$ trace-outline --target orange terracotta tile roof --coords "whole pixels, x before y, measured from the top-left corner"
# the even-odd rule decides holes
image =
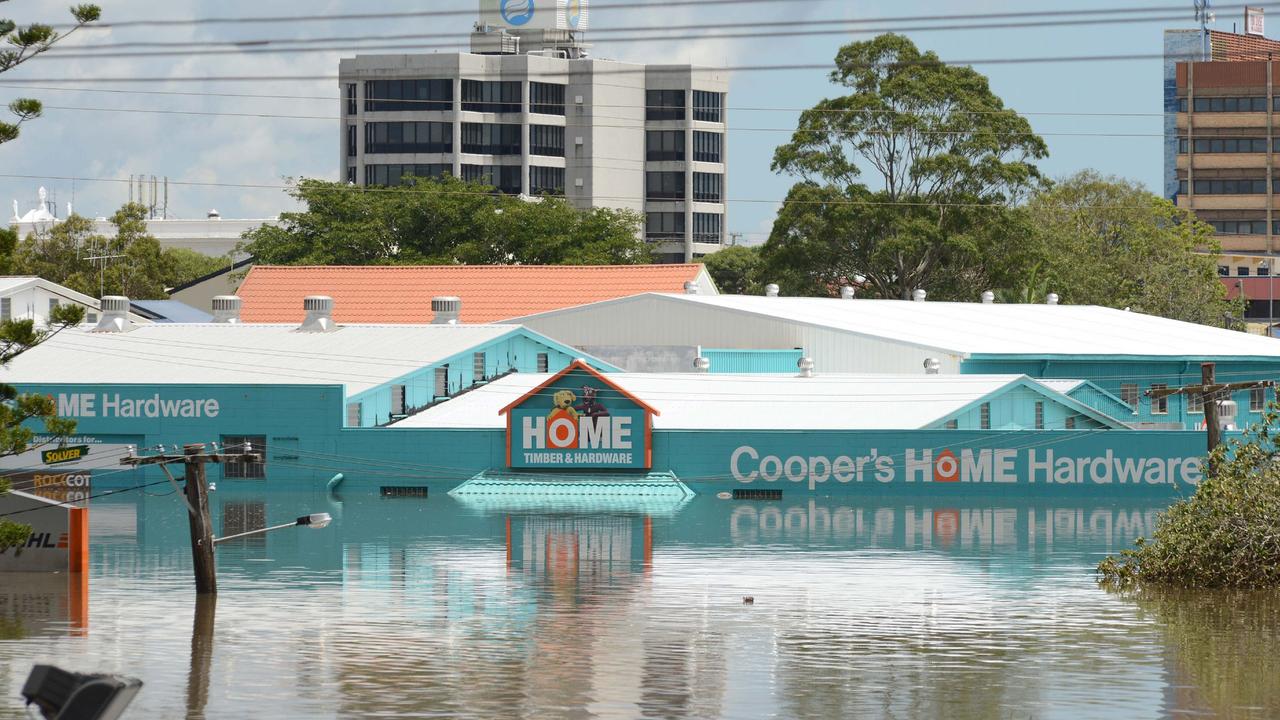
[[[697,264],[617,266],[253,266],[237,292],[242,299],[242,321],[252,323],[301,322],[305,295],[328,295],[334,299],[334,321],[342,323],[430,323],[432,297],[453,295],[462,298],[461,320],[465,323],[495,322],[526,315],[647,292],[683,292],[684,282],[696,280],[703,266]]]

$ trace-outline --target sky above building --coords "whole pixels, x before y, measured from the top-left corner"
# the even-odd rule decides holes
[[[297,207],[282,189],[289,177],[339,178],[338,59],[355,55],[354,46],[401,46],[370,53],[449,52],[466,48],[477,0],[382,0],[375,4],[353,0],[252,2],[248,0],[101,0],[104,23],[152,19],[313,17],[317,20],[106,27],[79,31],[55,50],[0,77],[3,101],[32,96],[46,103],[46,116],[24,126],[20,139],[0,146],[0,198],[17,201],[24,212],[34,204],[39,186],[47,187],[62,217],[70,200],[81,215],[106,216],[128,200],[130,175],[169,177],[169,217],[201,217],[214,207],[225,217],[269,217]],[[589,15],[594,56],[636,62],[687,62],[715,66],[806,65],[806,69],[733,72],[729,100],[728,229],[752,244],[765,241],[780,200],[795,180],[769,170],[773,149],[788,140],[800,110],[841,91],[826,79],[838,47],[892,29],[950,61],[973,62],[1009,106],[1027,115],[1052,152],[1039,166],[1046,175],[1058,177],[1088,168],[1136,180],[1157,191],[1161,186],[1161,33],[1167,27],[1193,28],[1192,1],[1134,4],[1159,9],[1135,23],[1101,0],[975,0],[959,5],[951,0],[764,0],[679,6],[644,0],[599,2]],[[19,0],[0,7],[17,21],[66,22],[66,0]],[[335,15],[453,10],[460,14],[427,17],[334,19]],[[985,14],[1067,10],[1075,13],[1092,8],[1098,15],[981,18]],[[1227,31],[1243,21],[1224,7],[1214,27]],[[285,41],[290,53],[251,52],[280,46],[262,40]],[[98,57],[84,57],[96,45],[121,45]],[[256,77],[253,81],[203,81],[199,77]],[[713,35],[772,32],[772,36],[740,38]],[[955,17],[962,6],[969,19],[924,20],[931,16]],[[780,25],[825,20],[844,24]]]

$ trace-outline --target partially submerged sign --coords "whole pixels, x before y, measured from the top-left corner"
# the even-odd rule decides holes
[[[576,361],[499,412],[507,416],[507,465],[512,468],[579,469],[649,469],[652,465],[652,418],[658,412],[582,361]]]
[[[13,490],[0,498],[0,515],[29,526],[33,530],[27,541],[20,546],[0,550],[0,572],[87,572],[88,560],[88,508],[72,507],[18,490]]]

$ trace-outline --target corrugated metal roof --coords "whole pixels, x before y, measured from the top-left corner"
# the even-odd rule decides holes
[[[68,329],[18,357],[0,371],[0,382],[15,384],[79,383],[84,384],[134,383],[145,384],[345,384],[348,395],[361,392],[518,330],[510,325],[346,325],[331,333],[299,333],[293,324],[154,324],[141,326],[128,333],[90,333],[84,328]]]
[[[1002,388],[1025,379],[1022,375],[825,375],[808,378],[786,375],[641,374],[631,373],[616,376],[617,383],[654,406],[662,413],[654,418],[655,429],[826,430],[915,429],[929,425]],[[550,374],[524,374],[509,375],[396,423],[396,427],[505,428],[505,419],[498,410],[546,380]]]
[[[302,301],[306,295],[328,295],[334,299],[334,319],[341,323],[421,323],[430,321],[432,296],[459,296],[462,300],[461,321],[469,323],[483,323],[647,292],[682,292],[685,281],[698,281],[705,268],[700,264],[671,265],[573,266],[253,266],[237,292],[243,302],[241,318],[246,322],[294,322],[303,319]],[[704,276],[701,292],[714,292],[714,285]]]
[[[209,323],[212,319],[212,315],[177,300],[132,300],[130,305],[159,317],[154,320],[158,322],[181,323]]]
[[[1151,356],[1170,357],[1243,356],[1280,357],[1280,340],[1106,307],[1075,305],[963,303],[726,295],[712,296],[661,294],[675,305],[671,311],[679,313],[679,305],[712,307],[727,311],[780,319],[947,352],[972,355]]]

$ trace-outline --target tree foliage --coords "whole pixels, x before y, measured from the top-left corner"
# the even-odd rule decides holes
[[[599,208],[587,211],[578,210],[561,198],[545,197],[534,201],[496,194],[492,187],[446,177],[438,179],[416,179],[408,184],[394,187],[355,188],[344,184],[311,179],[297,180],[289,194],[306,205],[304,212],[282,213],[279,224],[266,225],[246,233],[241,248],[262,263],[363,265],[385,264],[636,264],[650,261],[649,247],[639,238],[641,217],[633,212]]]
[[[49,50],[58,42],[85,25],[99,20],[102,12],[97,5],[81,4],[70,7],[70,12],[75,23],[69,32],[58,34],[51,25],[37,23],[21,26],[9,19],[0,19],[0,37],[9,47],[0,51],[0,73],[10,70]],[[8,107],[11,113],[17,118],[16,122],[0,122],[0,144],[17,139],[22,124],[42,115],[42,105],[37,99],[19,98],[10,102]]]
[[[162,248],[156,238],[148,233],[146,225],[147,209],[139,203],[125,205],[110,218],[117,231],[113,237],[97,235],[94,221],[74,214],[63,221],[29,236],[15,247],[9,269],[12,273],[38,276],[94,297],[101,295],[123,295],[137,299],[165,299],[167,289],[227,266],[229,259],[209,257],[184,248]]]
[[[1154,195],[1133,182],[1085,170],[1056,183],[1032,197],[1025,207],[1030,234],[1027,241],[1041,268],[1032,276],[1041,287],[1057,292],[1064,303],[1103,305],[1204,324],[1220,324],[1232,308],[1216,270],[1219,246],[1211,227],[1167,200]]]
[[[737,245],[724,248],[703,258],[702,261],[719,292],[723,294],[741,294],[750,295],[761,294],[765,283],[762,279],[763,265],[759,246],[749,246]]]
[[[1040,177],[1033,161],[1048,155],[1046,146],[1026,121],[991,92],[986,78],[970,68],[945,66],[934,53],[920,51],[907,38],[889,33],[865,42],[850,43],[838,52],[830,79],[849,93],[822,101],[803,113],[790,142],[776,149],[772,169],[801,178],[789,194],[764,250],[771,278],[793,294],[829,294],[855,274],[865,275],[868,294],[881,297],[908,297],[915,288],[926,287],[936,296],[946,297],[1000,272],[997,249],[1010,239],[1007,204],[1022,196]],[[877,179],[870,185],[862,181],[867,174]]]
[[[0,457],[15,455],[40,446],[31,444],[36,434],[27,423],[38,420],[43,426],[45,435],[54,438],[66,436],[75,430],[75,420],[58,418],[56,404],[50,396],[37,394],[21,394],[11,385],[0,383]],[[36,328],[31,319],[13,320],[0,323],[0,367],[66,328],[80,323],[84,316],[84,308],[77,305],[65,304],[51,309],[48,328]],[[31,527],[0,518],[0,550],[26,542]],[[0,478],[0,496],[9,490],[7,479]]]
[[[1208,455],[1206,476],[1192,496],[1175,502],[1158,520],[1150,543],[1141,537],[1135,541],[1136,547],[1104,559],[1096,568],[1103,584],[1118,588],[1147,585],[1205,588],[1280,588],[1280,445],[1273,433],[1280,419],[1280,405],[1270,404],[1261,422],[1247,430],[1242,437],[1221,445]]]

